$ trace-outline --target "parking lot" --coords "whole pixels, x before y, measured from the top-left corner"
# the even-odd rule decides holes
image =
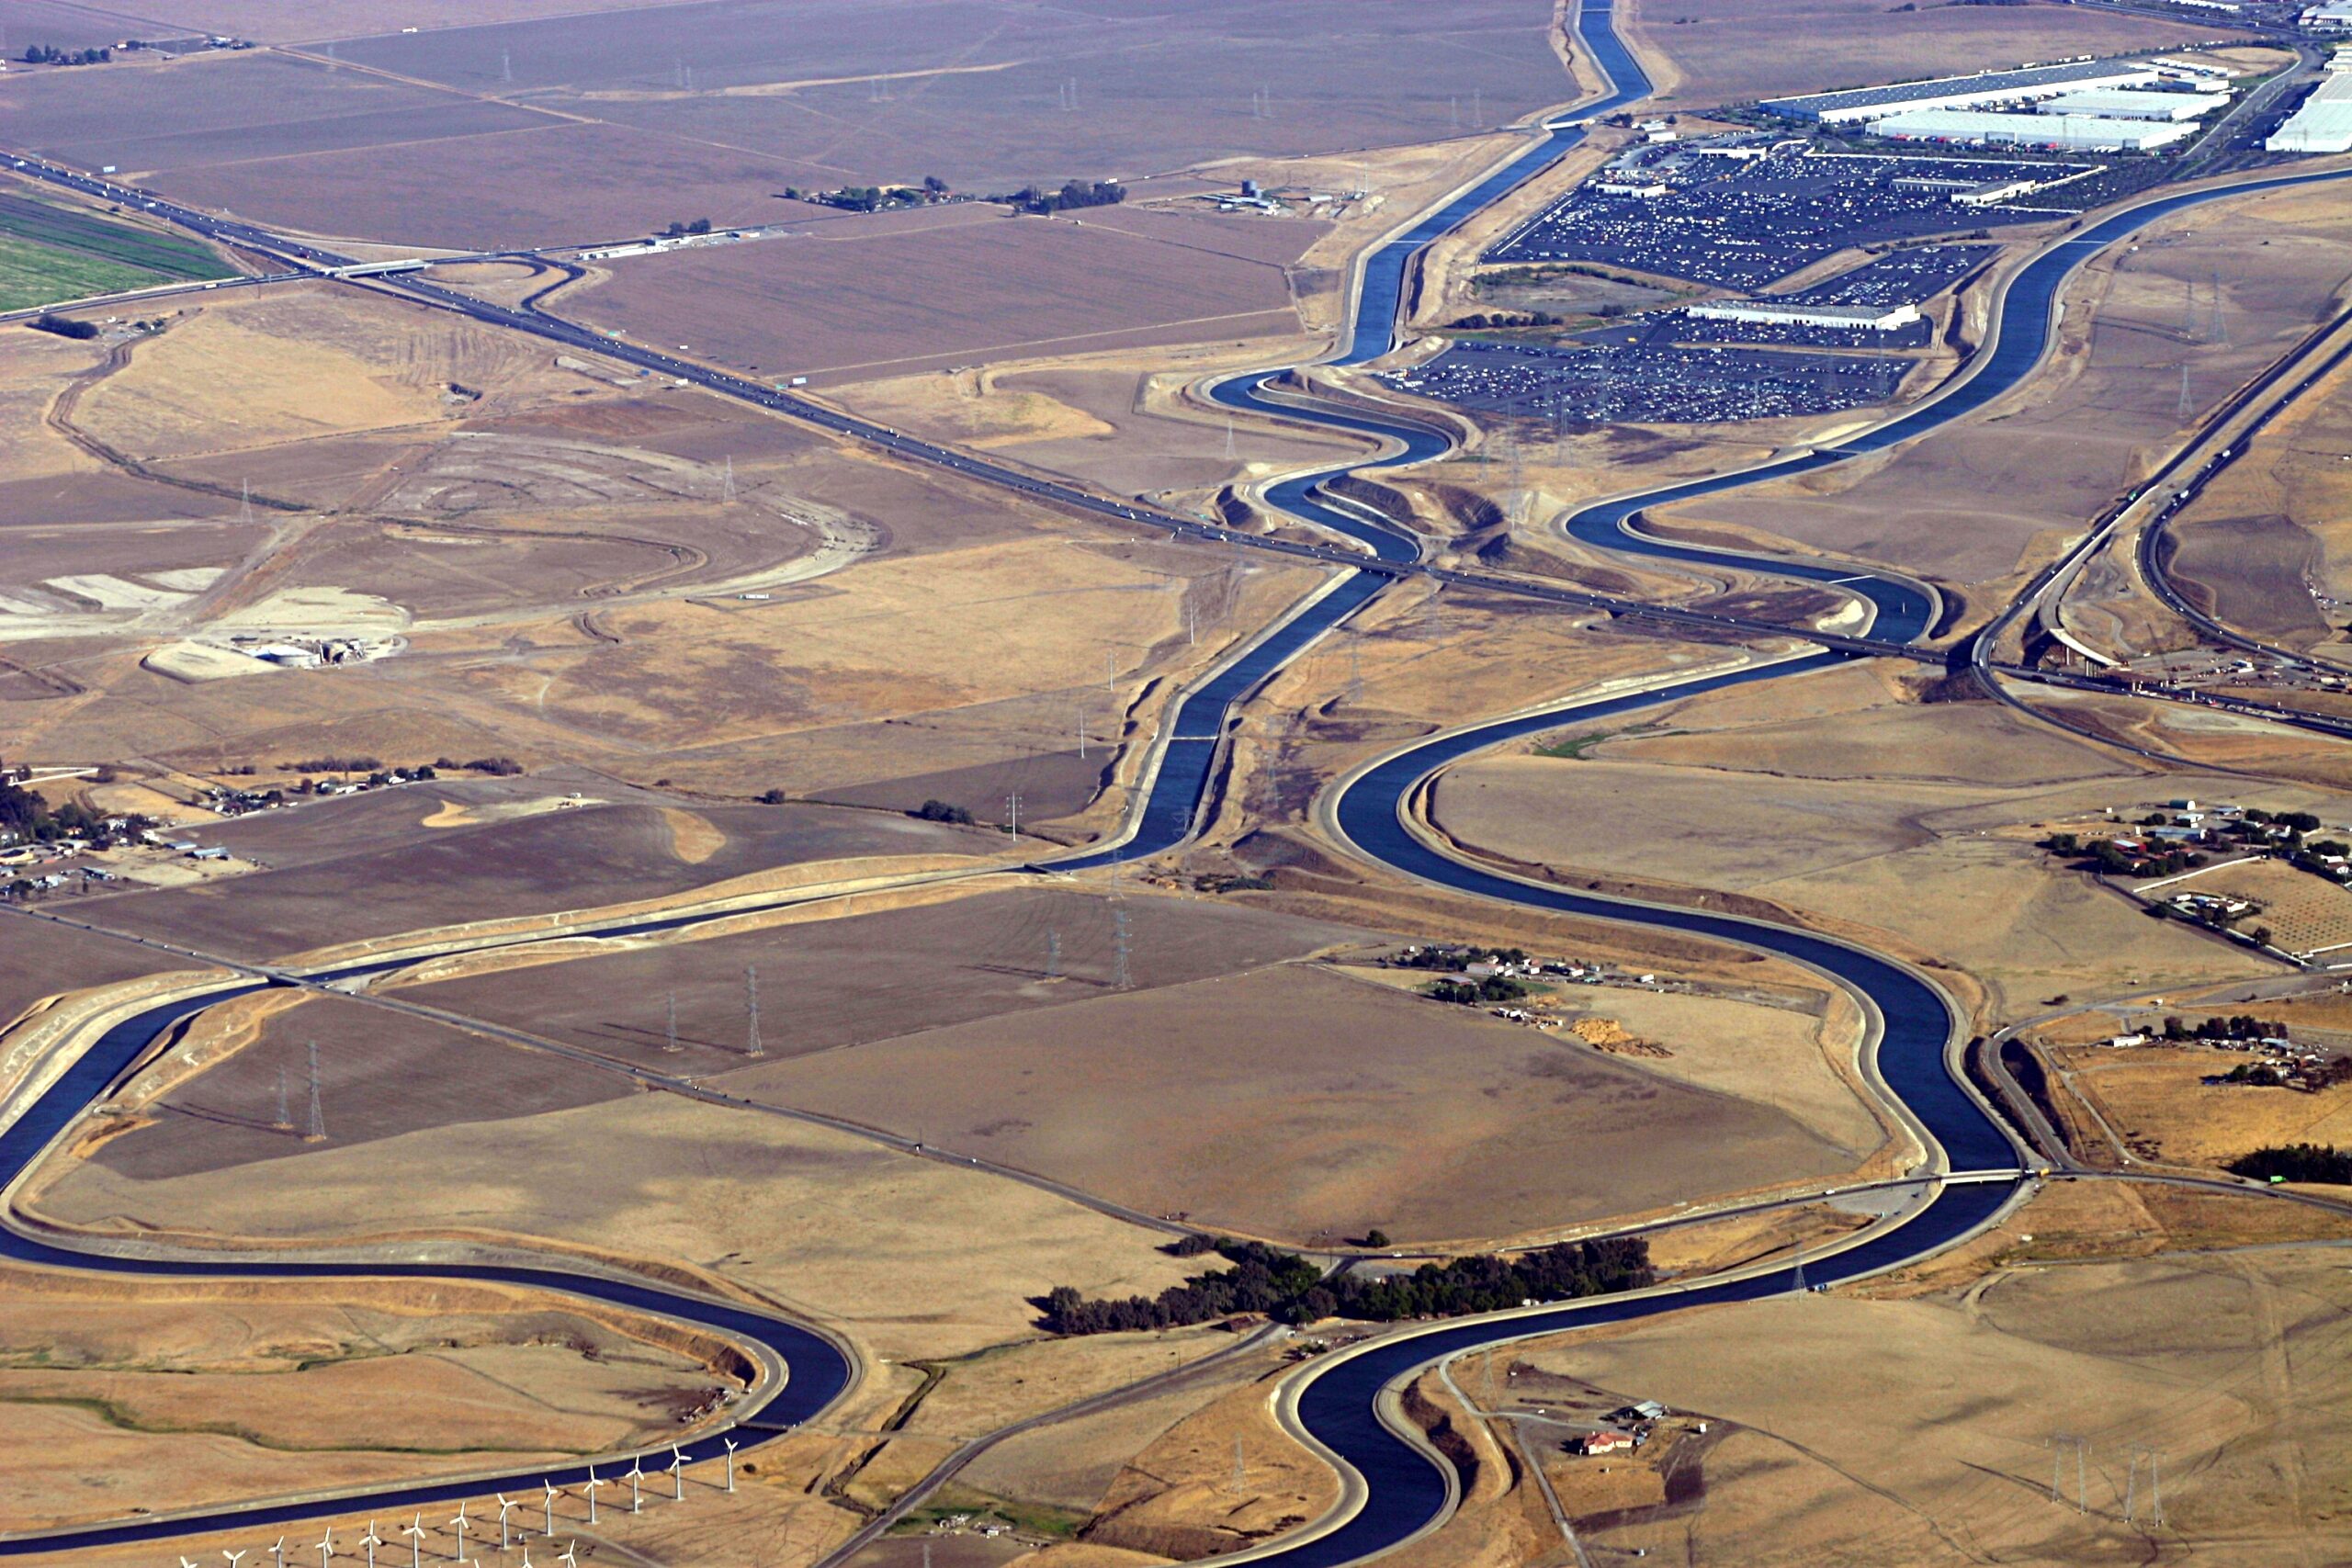
[[[1885,306],[1921,304],[1962,282],[1995,257],[1997,247],[1981,243],[1951,243],[1916,246],[1891,252],[1852,269],[1782,297],[1823,304]]]
[[[1736,347],[1706,348],[1641,343],[1629,346],[1527,345],[1471,342],[1456,344],[1425,365],[1380,378],[1393,387],[1476,411],[1577,424],[1609,423],[1702,423],[1827,413],[1887,401],[1915,362],[1900,355],[1866,356]]]
[[[1487,262],[1589,261],[1745,290],[1758,289],[1843,248],[1938,233],[2044,220],[2052,214],[2035,206],[1955,206],[1951,188],[1905,188],[1895,182],[1918,179],[1946,186],[2061,177],[2075,165],[1997,160],[1819,153],[1790,149],[1745,162],[1694,155],[1670,155],[1643,162],[1639,178],[1668,188],[1655,197],[1602,194],[1589,182],[1514,231],[1485,255]]]

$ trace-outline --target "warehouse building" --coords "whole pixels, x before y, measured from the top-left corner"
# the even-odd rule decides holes
[[[1781,299],[1711,301],[1687,307],[1685,313],[1694,319],[1718,321],[1882,331],[1892,331],[1922,319],[1917,304],[1872,305],[1845,305]]]
[[[2036,112],[2045,115],[2080,115],[2168,122],[2194,120],[2218,106],[2217,98],[2199,93],[2106,89],[2065,95],[2037,104]]]
[[[2162,72],[2146,62],[2132,61],[2093,61],[1951,77],[1891,85],[1763,101],[1761,107],[1776,115],[1828,125],[1854,122],[1919,111],[2029,102],[2066,93],[2106,88],[2145,86],[2161,79]]]
[[[2266,141],[2266,149],[2274,152],[2317,153],[2352,152],[2352,73],[2334,73],[2323,79],[2299,107]]]
[[[1990,113],[1959,110],[1932,109],[1891,116],[1871,123],[1870,133],[1896,140],[2033,147],[2078,152],[2149,152],[2193,135],[2194,125],[2111,118],[2102,117]]]

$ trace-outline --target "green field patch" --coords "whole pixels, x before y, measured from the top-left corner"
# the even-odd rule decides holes
[[[149,271],[101,258],[0,236],[0,310],[11,310],[140,288],[169,280]]]
[[[0,310],[12,310],[167,283],[232,276],[233,270],[202,243],[130,226],[90,212],[19,197],[0,196]]]

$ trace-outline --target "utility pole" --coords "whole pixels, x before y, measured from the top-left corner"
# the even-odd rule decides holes
[[[309,1103],[308,1124],[304,1141],[323,1142],[327,1136],[322,1110],[317,1044],[312,1041],[307,1043],[309,1068]]]
[[[763,1056],[763,1045],[760,1031],[758,979],[755,966],[746,965],[745,977],[748,1028],[747,1053],[752,1057]]]

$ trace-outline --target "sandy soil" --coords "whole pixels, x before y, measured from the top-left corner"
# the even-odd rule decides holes
[[[1630,1397],[1655,1397],[1731,1427],[1672,1503],[1621,1519],[1589,1521],[1587,1540],[1612,1551],[1672,1545],[1692,1562],[1798,1562],[1859,1551],[1876,1563],[1938,1563],[1967,1560],[1957,1539],[2015,1562],[2052,1564],[2164,1543],[2183,1561],[2234,1562],[2330,1540],[2346,1427],[2345,1393],[2328,1348],[2340,1333],[2342,1271],[2332,1252],[2289,1249],[2001,1270],[1973,1289],[1902,1301],[1792,1298],[1563,1343],[1523,1355],[1525,1364]],[[2050,1502],[2052,1431],[2082,1435],[2086,1514],[2076,1512],[2077,1474],[2068,1450],[2064,1507]],[[2132,1480],[2134,1441],[2160,1456],[2165,1527],[2122,1518],[2125,1499],[2148,1506],[2147,1461]]]
[[[329,1297],[311,1287],[141,1284],[135,1292],[76,1277],[11,1270],[0,1282],[0,1406],[9,1412],[0,1461],[19,1483],[4,1517],[11,1530],[502,1464],[660,1441],[718,1389],[702,1364],[588,1318],[509,1292],[469,1287],[410,1288],[349,1282]]]
[[[1179,1212],[1213,1227],[1295,1240],[1332,1239],[1378,1226],[1404,1241],[1476,1240],[1550,1230],[1706,1193],[1736,1191],[1850,1168],[1864,1150],[1835,1144],[1769,1105],[1689,1085],[1565,1038],[1314,969],[1291,967],[1075,1004],[1038,1017],[1008,1017],[745,1071],[730,1080],[750,1092],[855,1118],[1049,1175],[1151,1213]],[[1415,1128],[1409,1145],[1395,1138],[1400,1118]]]
[[[1656,732],[1635,729],[1599,741],[1575,761],[1511,750],[1457,768],[1437,789],[1436,818],[1464,840],[1522,861],[1740,893],[1893,937],[1899,947],[1954,964],[1988,988],[1996,1011],[2028,1010],[2047,995],[2145,978],[2152,984],[2267,972],[2256,960],[2153,921],[2032,849],[2032,823],[2153,794],[2141,774],[2101,752],[1983,705],[1902,705],[1880,671],[1856,669],[1701,699],[1658,717]]]
[[[334,1241],[418,1231],[528,1235],[624,1256],[684,1259],[811,1314],[892,1357],[958,1354],[1029,1332],[1029,1297],[1067,1282],[1091,1293],[1155,1292],[1182,1276],[1185,1266],[1155,1251],[1153,1236],[1033,1190],[785,1120],[662,1096],[643,1095],[580,1109],[436,1128],[351,1145],[331,1142],[299,1156],[149,1181],[76,1165],[43,1195],[43,1213],[68,1224]]]

